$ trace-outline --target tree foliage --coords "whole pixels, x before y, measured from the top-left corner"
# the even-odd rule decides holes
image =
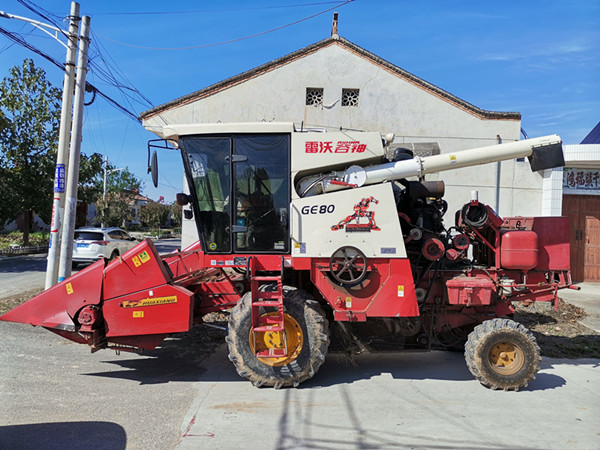
[[[177,204],[178,203],[174,203],[170,205],[170,215],[171,221],[174,226],[180,227],[182,224],[182,207]]]
[[[121,192],[109,192],[104,199],[100,197],[97,202],[97,219],[106,226],[112,227],[116,226],[120,227],[125,226],[125,222],[132,219],[130,204],[131,202],[131,196]]]
[[[0,165],[2,169],[3,182],[10,185],[11,201],[2,207],[2,219],[14,218],[17,213],[36,210],[47,222],[51,211],[55,159],[59,125],[61,92],[47,81],[43,70],[35,67],[32,60],[26,59],[21,67],[16,66],[9,70],[10,76],[0,81],[0,114],[2,126],[0,130]]]
[[[143,222],[152,227],[161,227],[165,225],[169,217],[170,207],[167,205],[161,204],[154,202],[149,202],[140,208],[140,217]]]
[[[106,196],[104,196],[104,191],[103,168],[101,174],[89,188],[90,198],[89,203],[97,202],[97,215],[96,219],[106,226],[124,226],[125,221],[132,221],[134,218],[131,212],[131,207],[135,200],[135,195],[140,192],[143,182],[134,175],[127,167],[117,171],[113,165],[107,164],[107,183]]]
[[[107,181],[107,192],[120,192],[127,191],[135,193],[140,193],[144,185],[143,181],[135,176],[132,172],[129,171],[128,167],[118,170],[112,165],[108,163],[107,172],[108,170]]]
[[[0,81],[0,186],[3,198],[0,202],[0,220],[2,224],[8,219],[13,219],[17,214],[26,212],[23,217],[29,217],[32,210],[38,213],[47,224],[50,220],[52,206],[54,177],[56,161],[62,91],[47,82],[44,70],[35,66],[32,60],[26,59],[21,66],[15,66],[9,70],[9,76]],[[81,154],[80,187],[91,183],[100,170],[101,156],[96,154],[89,157]],[[24,245],[27,245],[30,224],[25,221]]]

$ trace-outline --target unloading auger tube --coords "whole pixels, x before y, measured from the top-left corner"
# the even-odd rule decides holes
[[[341,190],[350,187],[358,187],[411,177],[421,177],[427,174],[513,159],[526,157],[530,159],[532,171],[548,169],[565,165],[562,150],[562,140],[557,134],[541,137],[508,143],[482,147],[450,153],[421,157],[364,167],[357,165],[352,165],[344,171],[338,171],[325,174],[311,175],[300,180],[298,192],[303,197]]]

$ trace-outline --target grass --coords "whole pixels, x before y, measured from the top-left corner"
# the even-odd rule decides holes
[[[23,246],[23,233],[19,231],[14,231],[7,233],[0,233],[0,249],[5,249],[15,245],[18,246]],[[29,246],[47,246],[49,242],[49,232],[31,232],[29,236]]]

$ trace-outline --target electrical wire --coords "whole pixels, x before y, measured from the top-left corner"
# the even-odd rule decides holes
[[[221,9],[201,10],[175,11],[159,11],[145,12],[141,11],[135,12],[115,12],[93,13],[89,13],[95,16],[106,15],[162,15],[199,14],[221,12],[236,12],[241,11],[264,10],[291,8],[310,6],[315,6],[329,4],[338,4],[345,3],[342,1],[329,1],[325,2],[318,2],[297,4],[287,5],[265,6],[258,7],[236,8]]]
[[[271,29],[265,31],[242,37],[216,43],[207,44],[183,47],[153,47],[130,44],[115,40],[99,34],[97,35],[108,41],[121,45],[136,48],[148,50],[165,51],[188,50],[213,47],[223,45],[229,44],[257,37],[283,29],[311,19],[331,11],[335,9],[346,5],[355,0],[347,0],[333,7],[290,23]]]
[[[6,36],[7,38],[37,54],[64,71],[65,69],[64,64],[60,63],[60,62],[36,47],[28,43],[27,41],[17,34],[0,27],[0,33]]]
[[[42,57],[63,71],[65,70],[65,66],[54,58],[36,47],[30,44],[19,36],[0,27],[0,34],[4,35],[10,39]],[[141,122],[136,113],[133,113],[110,97],[95,86],[90,83],[86,83],[86,90],[91,89],[98,95],[105,99],[111,105],[123,113],[139,123]]]

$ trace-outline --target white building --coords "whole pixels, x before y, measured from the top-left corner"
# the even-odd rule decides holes
[[[148,130],[158,131],[167,124],[268,121],[294,122],[298,128],[355,129],[395,134],[394,144],[405,146],[413,144],[430,150],[438,148],[443,153],[519,140],[521,131],[521,113],[483,110],[419,78],[339,36],[333,29],[331,37],[248,71],[157,107],[142,114],[143,124]],[[469,200],[471,191],[478,190],[480,201],[490,205],[502,216],[517,216],[560,215],[562,202],[562,170],[549,170],[531,173],[529,161],[510,161],[445,172],[426,179],[442,179],[446,185],[446,197],[450,207],[445,222],[453,224],[453,213]]]

